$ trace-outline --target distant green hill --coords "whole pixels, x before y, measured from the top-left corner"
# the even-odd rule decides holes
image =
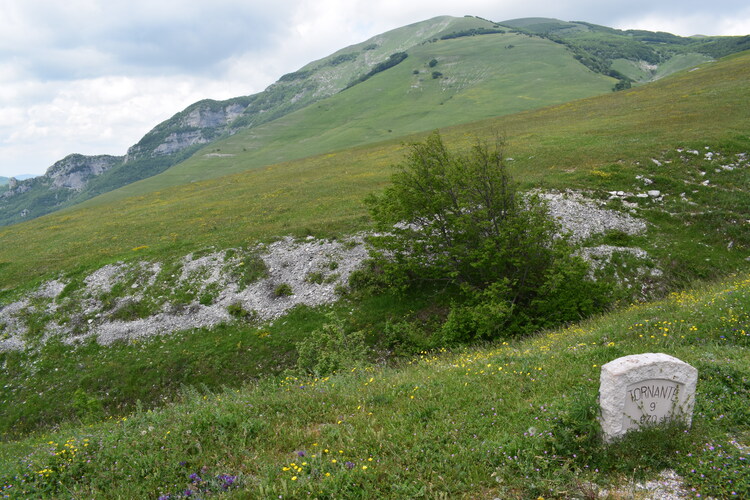
[[[750,36],[738,37],[681,37],[669,33],[640,30],[620,30],[584,22],[566,22],[555,19],[541,18],[525,18],[502,22],[502,25],[547,38],[568,47],[578,60],[595,71],[618,78],[627,83],[641,83],[655,80],[680,70],[736,52],[750,49]]]
[[[444,16],[402,27],[345,48],[282,77],[262,93],[221,101],[204,100],[192,105],[152,129],[122,157],[83,157],[76,154],[74,166],[64,159],[52,166],[45,176],[26,181],[0,199],[0,224],[11,224],[74,205],[125,186],[124,190],[103,198],[101,202],[333,150],[370,143],[402,135],[545,106],[646,82],[749,47],[748,37],[679,37],[668,34],[633,30],[623,31],[583,22],[568,22],[543,18],[530,18],[497,23],[470,16],[458,18]]]
[[[426,43],[412,48],[408,57],[399,64],[351,88],[273,121],[238,133],[204,148],[185,161],[160,174],[92,201],[98,203],[194,181],[216,177],[280,162],[401,136],[413,133],[517,112],[609,92],[616,80],[593,72],[576,62],[563,47],[542,38],[511,33],[454,38]]]

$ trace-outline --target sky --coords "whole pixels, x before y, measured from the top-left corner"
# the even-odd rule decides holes
[[[521,17],[552,17],[568,21],[584,21],[622,29],[646,29],[684,35],[750,35],[750,3],[745,0],[631,0],[624,2],[577,0],[461,0],[277,0],[64,0],[0,0],[0,176],[43,173],[56,161],[72,153],[122,155],[154,126],[200,99],[223,99],[260,92],[281,76],[340,49],[389,30],[440,15],[475,15],[498,22]]]

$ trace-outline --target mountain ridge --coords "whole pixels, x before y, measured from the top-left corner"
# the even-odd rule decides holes
[[[448,40],[480,40],[476,36],[503,33],[522,33],[526,36],[539,37],[562,45],[581,63],[596,73],[619,79],[618,88],[627,88],[632,84],[648,82],[684,68],[710,60],[711,56],[688,52],[685,47],[702,46],[705,52],[720,54],[730,50],[725,42],[730,39],[740,48],[750,44],[750,37],[707,37],[692,41],[673,35],[633,30],[623,31],[582,22],[568,22],[547,18],[524,18],[497,23],[472,16],[460,18],[441,16],[392,30],[339,50],[326,57],[307,64],[295,72],[282,75],[279,80],[260,93],[219,101],[207,99],[194,103],[153,128],[122,156],[101,155],[86,157],[75,155],[75,165],[67,170],[68,182],[55,175],[58,161],[43,176],[20,182],[11,189],[10,184],[0,196],[0,225],[13,224],[67,207],[164,172],[179,164],[210,144],[243,131],[265,126],[362,83],[372,75],[393,68],[388,63],[395,54],[404,54],[397,63],[404,63],[407,53],[427,44]],[[604,52],[600,50],[600,37],[620,37],[622,33],[641,38],[640,45],[617,39],[619,45]],[[676,48],[656,50],[647,43],[668,43],[680,45]],[[430,68],[433,79],[442,78],[441,68]],[[258,147],[267,148],[274,143],[270,137]],[[100,168],[101,157],[108,157],[107,168]],[[442,126],[452,124],[444,121],[435,125]]]

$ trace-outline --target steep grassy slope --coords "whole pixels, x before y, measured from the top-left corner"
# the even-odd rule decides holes
[[[285,75],[262,92],[221,101],[203,100],[189,106],[158,125],[141,138],[139,142],[128,149],[127,155],[103,171],[97,168],[93,178],[87,163],[96,163],[96,157],[83,157],[77,171],[67,171],[76,178],[75,187],[58,185],[59,161],[38,179],[24,183],[8,196],[0,198],[0,224],[5,225],[24,221],[78,203],[136,181],[155,175],[184,160],[200,147],[242,129],[251,128],[269,122],[343,90],[384,62],[395,52],[402,52],[422,43],[453,33],[479,29],[492,29],[492,22],[471,17],[459,18],[443,16],[392,30],[308,64],[298,71]]]
[[[526,110],[609,92],[616,80],[592,72],[576,61],[563,47],[542,38],[506,33],[435,41],[410,48],[408,57],[396,66],[336,95],[261,126],[255,127],[208,146],[191,158],[159,175],[117,191],[95,201],[99,203],[289,160],[433,129]]]
[[[220,101],[202,100],[179,112],[147,133],[118,163],[92,177],[86,167],[68,174],[79,177],[74,190],[45,177],[25,183],[0,198],[0,224],[18,223],[77,203],[166,171],[160,178],[127,189],[106,200],[274,163],[384,139],[431,128],[447,126],[606,92],[615,84],[619,90],[635,83],[652,81],[712,59],[750,48],[749,37],[717,37],[687,38],[639,30],[623,31],[587,23],[535,18],[508,21],[501,24],[470,16],[459,18],[442,16],[399,28],[341,50],[284,76],[261,93]],[[230,146],[212,143],[244,129],[242,151],[251,153],[236,161],[218,151]],[[210,143],[186,168],[170,169]],[[346,90],[340,98],[317,104]],[[197,161],[209,153],[209,162]],[[87,181],[80,187],[80,177]]]
[[[637,482],[654,477],[666,467],[678,471],[689,494],[717,498],[746,498],[750,493],[748,402],[750,395],[750,281],[745,275],[709,288],[672,295],[668,300],[643,305],[531,338],[448,352],[424,353],[399,367],[364,366],[325,378],[284,377],[217,393],[185,389],[180,402],[156,411],[139,411],[100,423],[68,426],[18,441],[0,443],[0,491],[11,498],[157,498],[182,498],[193,495],[221,498],[596,498],[604,488],[617,498],[631,498]],[[609,448],[601,445],[596,418],[600,365],[621,356],[646,352],[668,352],[700,370],[692,430],[673,428],[648,430]],[[158,340],[133,348],[156,358],[163,345]]]
[[[400,138],[370,146],[349,149],[110,202],[99,202],[0,230],[0,285],[5,296],[24,289],[44,276],[92,268],[106,262],[143,256],[179,255],[210,245],[221,247],[242,245],[288,233],[330,235],[361,229],[367,225],[362,197],[384,185],[390,173],[388,166],[398,160],[403,150]],[[514,174],[529,186],[595,188],[601,192],[614,189],[632,190],[636,174],[649,173],[650,158],[657,158],[678,147],[721,148],[726,155],[748,150],[750,119],[746,111],[746,97],[750,91],[750,54],[744,53],[687,73],[636,89],[456,127],[443,131],[447,143],[468,145],[474,136],[489,137],[498,132],[506,136]],[[745,220],[735,211],[742,210],[746,185],[741,171],[727,172],[727,186],[714,188],[690,180],[702,202],[713,206],[714,223],[707,212],[677,204],[681,217],[669,218],[643,205],[665,233],[659,239],[673,237],[687,246],[691,237],[704,242],[720,254],[732,266],[739,262],[739,252],[727,252],[724,232],[738,226],[718,221]],[[675,162],[672,174],[665,169],[654,189],[662,189],[677,200],[685,185],[669,179],[689,174]],[[692,210],[705,222],[686,233],[682,227]],[[219,168],[223,159],[218,159],[213,168]],[[241,151],[234,160],[242,160]]]

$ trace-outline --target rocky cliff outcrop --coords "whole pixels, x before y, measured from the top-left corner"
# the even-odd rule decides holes
[[[86,156],[78,154],[71,154],[50,167],[44,175],[52,181],[50,189],[68,189],[79,191],[84,188],[88,180],[103,173],[124,160],[122,156],[99,155],[97,156]]]
[[[224,101],[205,100],[195,103],[166,121],[158,125],[147,134],[135,145],[128,149],[125,159],[125,163],[144,158],[154,158],[173,154],[195,145],[207,144],[226,133],[231,123],[246,110],[252,97],[242,97]]]

